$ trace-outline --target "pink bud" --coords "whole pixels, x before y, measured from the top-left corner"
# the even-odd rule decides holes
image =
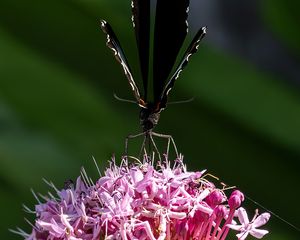
[[[205,200],[208,204],[209,206],[214,207],[215,207],[223,202],[224,198],[222,193],[218,190],[216,190],[211,193],[210,194]]]
[[[218,206],[217,206],[214,211],[214,215],[215,214],[217,218],[224,218],[226,214],[227,210],[226,212],[226,207],[222,205]]]
[[[237,194],[232,193],[228,201],[228,203],[231,209],[235,209],[239,207],[241,205],[242,201],[242,199],[243,195],[242,195],[235,193]]]
[[[240,197],[242,202],[243,202],[245,198],[244,199],[244,195],[241,191],[237,190],[234,190],[231,195],[236,195]]]

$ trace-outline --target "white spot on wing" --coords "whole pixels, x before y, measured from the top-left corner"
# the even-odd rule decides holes
[[[124,58],[122,56],[120,51],[118,51],[116,43],[111,38],[107,30],[106,23],[107,25],[106,21],[102,20],[101,21],[101,26],[103,30],[106,34],[107,36],[107,40],[106,45],[112,50],[114,55],[116,59],[121,65],[126,76],[129,82],[131,88],[134,92],[137,99],[137,101],[140,97],[140,95],[137,87],[133,79],[133,77],[126,63]]]
[[[131,6],[133,14],[135,10],[133,9],[135,8],[134,1],[131,1]],[[131,18],[134,29],[135,27],[135,22],[134,13]]]

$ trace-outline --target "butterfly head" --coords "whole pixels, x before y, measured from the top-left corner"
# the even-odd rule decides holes
[[[148,103],[146,107],[145,108],[141,108],[140,113],[140,124],[142,125],[143,129],[143,131],[148,131],[153,129],[157,124],[159,120],[161,110],[157,104]]]

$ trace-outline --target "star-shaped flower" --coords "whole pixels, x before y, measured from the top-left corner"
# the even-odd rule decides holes
[[[237,211],[237,215],[241,225],[232,224],[228,224],[227,226],[232,229],[241,232],[235,236],[237,236],[239,240],[245,240],[248,235],[249,234],[256,238],[260,239],[269,232],[267,230],[257,229],[259,227],[267,223],[270,217],[270,214],[266,212],[260,215],[259,215],[257,210],[251,222],[249,222],[249,219],[246,211],[244,208],[240,207]]]

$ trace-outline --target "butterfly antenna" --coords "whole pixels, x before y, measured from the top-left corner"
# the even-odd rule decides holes
[[[136,104],[136,101],[132,100],[128,100],[128,99],[121,98],[118,96],[117,95],[115,92],[113,95],[116,100],[123,102],[133,103]]]
[[[169,105],[170,104],[177,104],[188,103],[194,101],[195,98],[193,96],[192,98],[184,100],[178,101],[174,101],[166,103]]]

